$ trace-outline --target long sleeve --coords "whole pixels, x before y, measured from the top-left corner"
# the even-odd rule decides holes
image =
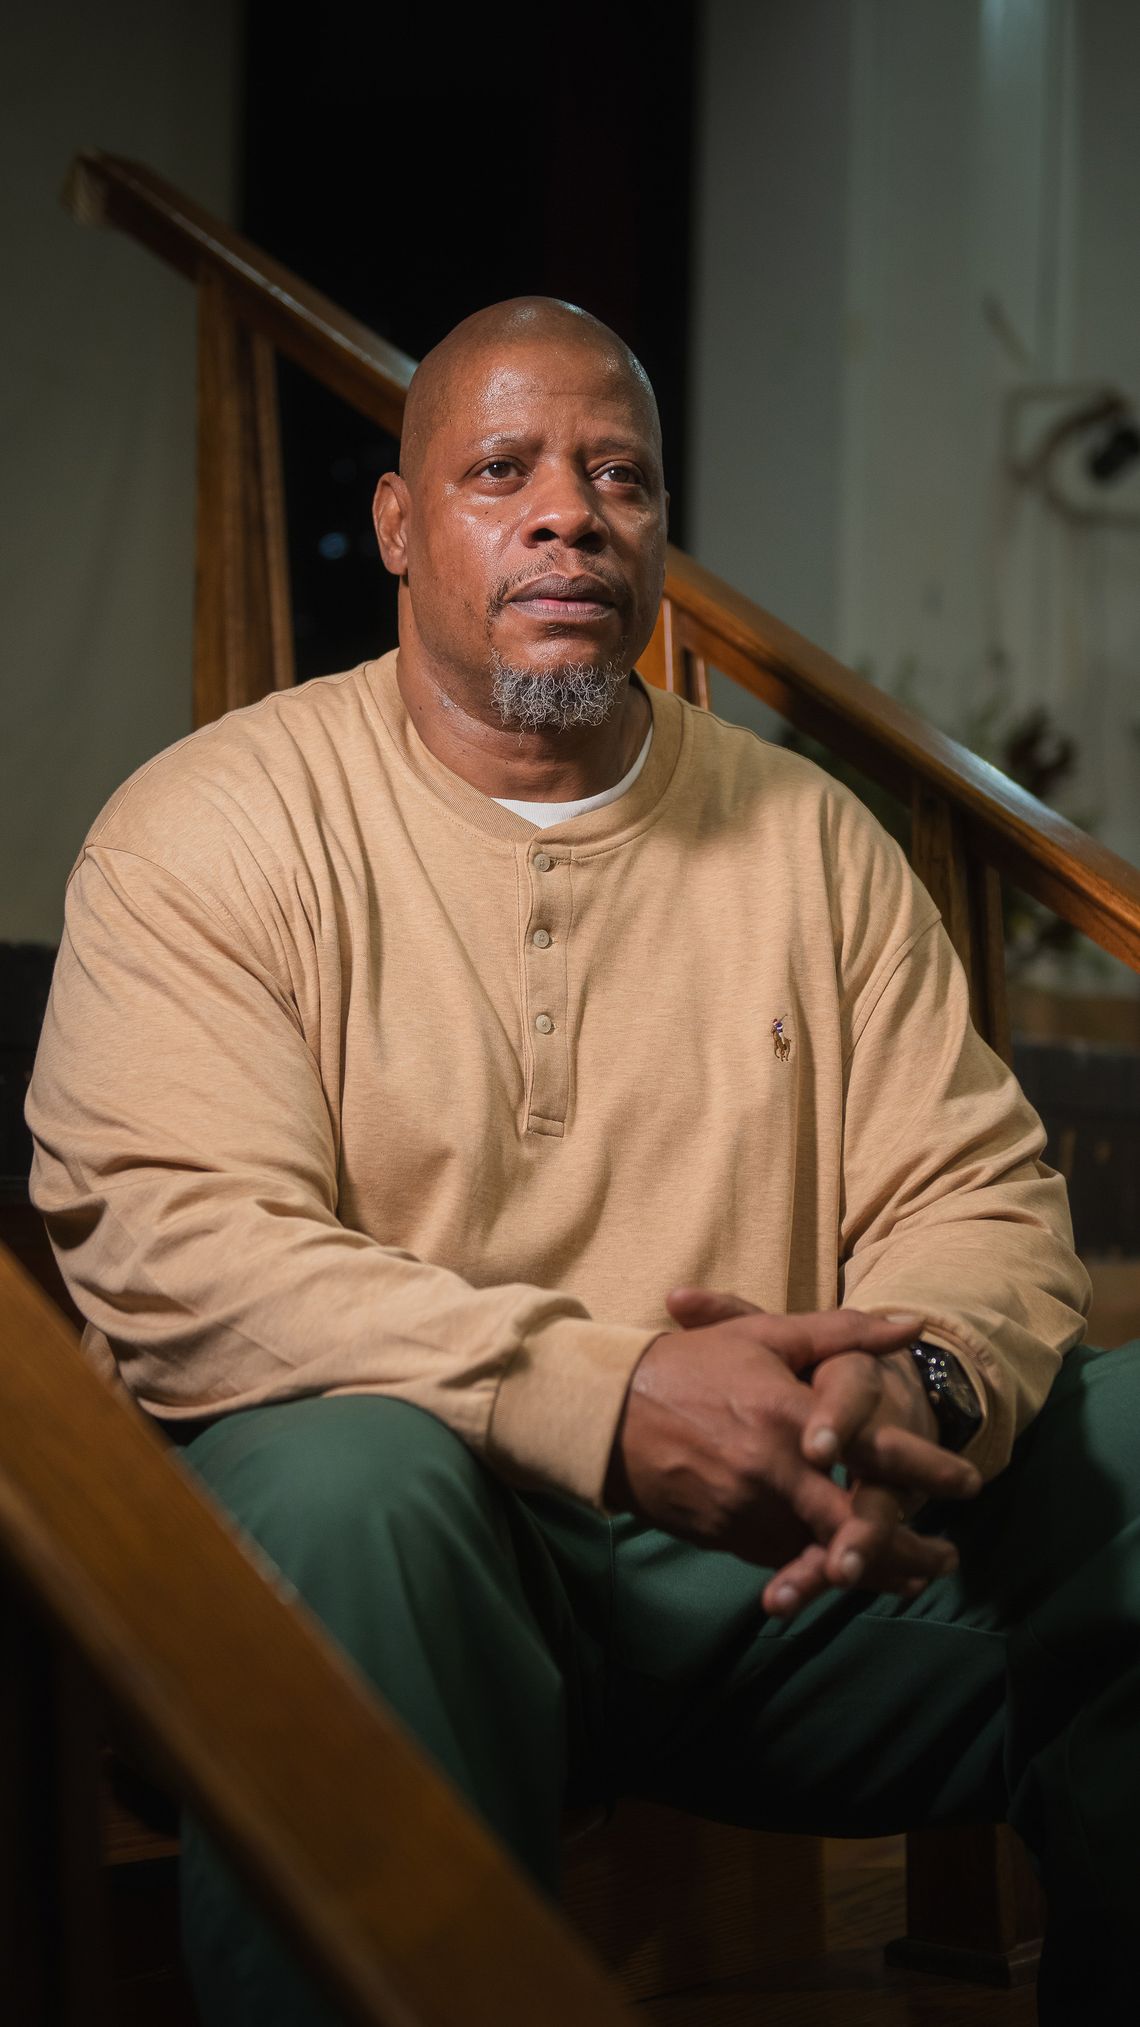
[[[26,1111],[36,1145],[32,1189],[86,1327],[87,1353],[158,1417],[191,1418],[304,1395],[377,1391],[413,1401],[449,1425],[506,1480],[555,1487],[598,1504],[630,1374],[652,1337],[672,1327],[665,1292],[683,1282],[736,1290],[769,1309],[915,1306],[932,1337],[961,1352],[985,1397],[987,1424],[974,1445],[984,1469],[998,1469],[1079,1331],[1089,1285],[1074,1255],[1063,1181],[1040,1163],[1044,1132],[1014,1081],[970,1028],[965,983],[928,895],[862,803],[810,763],[671,697],[653,693],[654,739],[638,781],[613,803],[541,832],[446,769],[423,745],[402,706],[395,656],[263,698],[168,748],[123,785],[96,821],[68,887],[64,936]],[[791,1047],[773,1051],[774,1019]]]
[[[593,1322],[581,1300],[527,1284],[474,1287],[460,1275],[339,1221],[337,1133],[319,1067],[290,993],[271,918],[261,928],[252,909],[239,922],[216,893],[202,893],[140,853],[97,844],[86,849],[68,885],[65,932],[26,1110],[36,1145],[31,1188],[76,1304],[111,1347],[126,1385],[148,1411],[176,1418],[309,1394],[376,1391],[415,1402],[445,1421],[507,1476],[598,1500],[629,1374],[654,1332]]]
[[[960,1355],[981,1395],[986,1420],[966,1452],[989,1479],[1007,1464],[1014,1440],[1041,1407],[1065,1354],[1081,1337],[1092,1291],[1075,1249],[1064,1180],[1041,1160],[1045,1130],[1012,1074],[972,1027],[966,975],[940,920],[925,921],[894,951],[875,982],[848,1060],[844,1119],[841,1248],[844,1304],[867,1309],[912,1308],[926,1317],[922,1335]]]

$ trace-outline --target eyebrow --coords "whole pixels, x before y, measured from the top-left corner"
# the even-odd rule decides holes
[[[598,454],[605,454],[609,452],[637,450],[639,455],[645,455],[652,449],[647,440],[637,436],[609,436],[592,442],[590,448]],[[475,450],[488,451],[494,449],[511,447],[518,448],[526,447],[535,441],[535,435],[521,432],[499,431],[479,439],[474,446]]]

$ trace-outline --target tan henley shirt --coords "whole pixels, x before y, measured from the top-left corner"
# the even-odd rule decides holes
[[[261,700],[171,746],[124,783],[94,823],[68,883],[66,927],[27,1107],[36,1146],[32,1185],[95,1358],[158,1417],[191,1417],[304,1395],[376,1391],[413,1401],[445,1421],[511,1483],[560,1487],[597,1505],[629,1375],[650,1338],[671,1325],[663,1299],[680,1282],[734,1291],[773,1311],[914,1308],[971,1370],[987,1411],[970,1453],[988,1477],[1000,1469],[1083,1327],[1090,1283],[1075,1255],[1064,1181],[1041,1160],[1045,1133],[1013,1077],[971,1027],[965,978],[933,904],[896,845],[855,797],[807,760],[652,689],[653,739],[643,771],[619,800],[542,830],[463,781],[427,751],[402,705],[393,654]]]

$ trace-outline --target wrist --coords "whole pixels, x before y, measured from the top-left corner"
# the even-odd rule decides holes
[[[624,1441],[632,1396],[640,1390],[638,1383],[647,1355],[661,1339],[671,1333],[661,1333],[646,1345],[630,1374],[614,1433],[613,1441],[602,1488],[602,1506],[609,1513],[626,1513],[633,1510],[633,1495],[625,1458]]]
[[[888,1354],[880,1363],[891,1378],[888,1383],[911,1431],[936,1444],[941,1441],[937,1414],[909,1346]]]
[[[984,1412],[975,1388],[961,1359],[941,1346],[919,1339],[908,1348],[908,1356],[934,1416],[939,1446],[955,1453],[963,1451],[984,1424]]]

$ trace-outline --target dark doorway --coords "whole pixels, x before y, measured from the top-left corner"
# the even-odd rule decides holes
[[[631,343],[654,380],[662,413],[673,540],[684,537],[684,449],[695,8],[690,0],[651,8],[622,4],[575,13],[504,6],[457,14],[434,7],[333,6],[312,17],[249,0],[242,227],[249,236],[416,359],[473,308],[530,291],[566,297],[605,319]],[[395,589],[380,567],[371,533],[370,502],[376,477],[395,462],[395,446],[296,371],[282,368],[281,389],[299,673],[303,678],[342,669],[395,643]]]

